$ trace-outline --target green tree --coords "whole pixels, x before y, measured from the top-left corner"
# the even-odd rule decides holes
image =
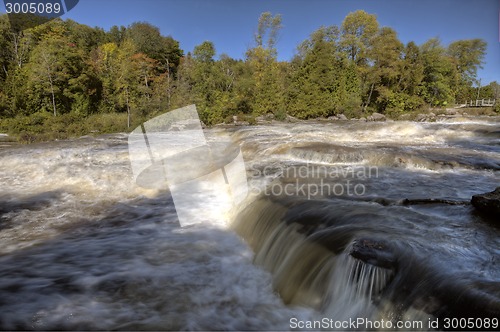
[[[347,15],[342,23],[341,30],[341,44],[351,61],[355,62],[358,66],[364,64],[367,60],[367,54],[372,44],[372,40],[378,32],[379,26],[375,15],[369,14],[362,10],[358,10]]]
[[[363,107],[365,110],[371,102],[373,93],[378,77],[370,67],[372,60],[370,56],[373,42],[379,30],[379,24],[375,15],[366,12],[361,10],[347,14],[341,25],[340,45],[345,55],[356,67],[356,74],[359,78],[360,92],[363,97]]]
[[[275,46],[278,37],[279,31],[282,27],[281,23],[282,21],[280,14],[274,16],[269,12],[263,12],[260,17],[258,23],[257,33],[255,35],[255,39],[256,47],[266,48],[269,50],[275,50]],[[266,43],[263,42],[267,35],[267,40]]]
[[[28,62],[30,53],[36,43],[36,42],[31,29],[25,30],[16,30],[11,27],[7,15],[0,15],[0,59],[2,67],[2,72],[0,76],[4,78],[8,75],[8,71],[16,67],[21,68]]]
[[[446,54],[446,50],[437,38],[432,38],[421,46],[421,52],[424,65],[423,92],[423,97],[426,102],[433,106],[443,105],[444,104],[454,102],[454,95],[451,87],[452,81],[456,79],[454,64]]]
[[[81,73],[82,57],[78,50],[67,40],[61,37],[55,38],[44,39],[36,46],[31,55],[31,58],[26,71],[28,78],[28,86],[30,90],[30,102],[34,110],[51,110],[55,116],[60,112],[68,111],[71,107],[71,89],[75,84],[78,85],[78,79]]]
[[[195,67],[195,63],[189,51],[186,56],[181,59],[178,70],[174,88],[174,92],[172,96],[172,107],[175,108],[181,107],[194,102],[192,90],[193,90],[193,78]]]
[[[159,28],[145,22],[136,22],[127,28],[125,34],[125,38],[131,40],[134,44],[138,53],[143,53],[148,57],[157,61],[158,61],[159,68],[158,69],[163,72],[168,69],[175,72],[183,52],[179,47],[179,43],[170,37],[165,37],[160,34]]]
[[[143,72],[145,67],[152,69],[152,73],[155,77],[155,81],[160,87],[152,87],[155,92],[160,94],[154,98],[158,108],[162,109],[163,98],[165,95],[166,101],[166,108],[170,108],[173,93],[175,89],[175,84],[174,82],[183,52],[179,46],[179,42],[168,36],[162,36],[158,28],[146,22],[135,22],[123,32],[118,33],[117,29],[113,30],[113,34],[130,40],[135,46],[137,52],[146,55],[142,59]],[[154,66],[149,66],[145,64],[152,61],[146,59],[150,59],[154,61]],[[148,102],[151,101],[149,94],[146,94]],[[149,85],[146,84],[146,90]],[[142,60],[138,58],[135,60]]]
[[[350,116],[360,106],[359,91],[359,82],[354,64],[346,59],[341,52],[341,48],[338,42],[339,32],[337,26],[321,27],[321,28],[311,34],[310,38],[302,43],[299,47],[299,55],[295,62],[295,67],[288,90],[288,108],[292,115],[301,118],[306,118],[331,115],[341,112],[347,112]]]
[[[135,46],[137,52],[143,53],[152,58],[157,60],[161,59],[162,46],[162,37],[158,28],[148,23],[144,22],[135,22],[126,29],[125,38],[131,40]]]
[[[458,72],[462,75],[464,79],[470,82],[474,82],[477,75],[477,69],[482,67],[483,62],[487,47],[487,43],[481,39],[472,39],[470,40],[460,40],[452,43],[448,46],[447,53],[457,62],[455,62]]]
[[[7,37],[10,32],[10,28],[7,17],[6,15],[1,15],[0,18],[0,67],[1,65],[0,74],[0,82],[4,82],[8,75],[9,68],[12,61],[11,45]]]
[[[194,64],[193,70],[191,74],[193,96],[197,105],[199,104],[202,121],[211,124],[221,122],[223,118],[219,113],[218,110],[213,107],[216,102],[216,90],[214,66],[214,58],[216,51],[213,43],[209,41],[206,41],[194,48],[192,57]]]
[[[398,88],[403,92],[411,96],[420,96],[422,92],[422,82],[424,78],[424,65],[420,50],[418,46],[414,42],[410,42],[405,46],[403,58],[402,65],[400,69]]]
[[[118,71],[117,60],[116,61],[118,45],[114,43],[105,43],[97,48],[92,62],[94,69],[97,74],[102,85],[102,90],[101,109],[105,112],[114,111],[115,107],[112,101],[115,87],[114,85],[114,81]]]
[[[253,74],[252,69],[248,62],[240,60],[238,61],[234,61],[232,67],[234,71],[234,99],[236,110],[239,113],[249,114],[253,112],[254,92],[255,86]]]
[[[396,88],[398,83],[402,64],[402,54],[404,46],[399,40],[396,33],[393,29],[386,27],[382,27],[373,39],[372,46],[369,55],[373,62],[371,69],[371,85],[369,94],[366,103],[367,107],[370,103],[375,89],[375,98],[378,111],[383,111],[387,108],[396,108],[400,109],[404,108],[404,97],[400,96]]]
[[[500,102],[500,84],[495,81],[494,81],[492,82],[491,82],[489,86],[490,86],[491,90],[491,95],[490,95],[492,99],[496,99],[499,104]]]
[[[117,45],[121,45],[121,44],[125,38],[126,33],[126,29],[127,30],[125,26],[121,26],[119,27],[115,25],[110,28],[110,29],[106,34],[106,42],[109,43],[113,43]]]
[[[256,46],[248,50],[246,54],[248,64],[253,74],[254,88],[252,93],[253,97],[251,104],[251,108],[256,115],[264,114],[269,112],[276,113],[283,112],[285,99],[284,88],[284,77],[277,60],[277,53],[275,47],[276,40],[281,26],[281,15],[272,16],[270,12],[265,12],[259,17],[258,28],[255,37]],[[264,44],[264,40],[267,35],[267,40]]]
[[[140,74],[137,67],[135,65],[132,57],[136,54],[136,48],[134,44],[131,40],[125,40],[120,47],[117,54],[116,59],[117,73],[118,75],[115,80],[115,85],[117,101],[117,105],[119,109],[124,109],[127,113],[127,128],[130,128],[131,125],[132,109],[136,107],[139,93],[139,78]]]
[[[477,82],[477,72],[478,68],[482,68],[483,60],[486,53],[487,43],[480,39],[472,39],[470,40],[461,40],[453,42],[448,46],[447,53],[452,59],[456,69],[456,71],[459,76],[455,85],[453,86],[455,93],[457,99],[462,101],[468,99],[468,90],[473,84]]]
[[[204,41],[203,43],[195,47],[193,53],[193,59],[200,62],[205,63],[210,63],[214,61],[214,57],[216,54],[215,48],[212,42],[208,41]]]
[[[66,27],[67,31],[67,37],[70,42],[76,46],[85,55],[89,55],[91,51],[95,49],[100,45],[104,43],[106,39],[106,34],[103,29],[99,28],[92,28],[83,24],[80,24],[74,21],[68,19],[64,23]]]
[[[215,61],[216,49],[211,41],[206,41],[194,48],[192,57],[193,65],[191,73],[191,79],[192,93],[194,100],[199,107],[201,118],[204,123],[209,124],[213,124],[223,122],[232,112],[233,104],[231,96],[231,85],[227,81],[226,74],[231,75],[230,61],[226,56],[223,61]]]

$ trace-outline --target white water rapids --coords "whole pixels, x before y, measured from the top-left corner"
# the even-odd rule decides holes
[[[239,214],[221,215],[216,205],[192,207],[205,212],[198,215],[200,224],[180,228],[169,189],[143,189],[133,183],[125,133],[32,145],[2,144],[0,151],[0,330],[111,330],[289,330],[291,317],[306,321],[327,317],[340,320],[361,315],[374,318],[390,318],[392,307],[384,302],[377,302],[377,296],[393,276],[393,272],[358,261],[342,254],[336,256],[323,247],[303,241],[303,234],[311,234],[298,226],[281,226],[280,221],[293,211],[295,203],[276,208],[257,201],[258,197],[249,197],[243,206],[254,210],[244,212],[258,224],[233,225]],[[360,197],[341,195],[316,195],[308,201],[329,202],[324,215],[338,215],[344,225],[356,225],[370,235],[370,227],[407,243],[413,250],[439,250],[436,261],[448,259],[454,263],[448,269],[463,274],[473,270],[473,281],[500,282],[500,231],[479,219],[468,205],[448,206],[437,205],[408,207],[375,205],[370,201],[381,197],[388,200],[431,198],[466,201],[474,194],[490,191],[500,184],[500,122],[490,117],[433,123],[392,122],[388,123],[316,123],[278,124],[225,129],[207,129],[204,134],[212,141],[231,140],[242,147],[250,187],[254,193],[274,184],[296,183],[297,174],[289,171],[301,166],[318,167],[324,172],[345,171],[340,177],[327,176],[327,181],[344,183],[346,178],[366,189]],[[403,315],[427,320],[426,306],[409,305]],[[357,176],[355,171],[370,166],[378,168],[377,177]],[[270,223],[259,226],[258,221],[269,217]],[[320,181],[317,175],[304,181]],[[386,221],[392,216],[397,216],[398,221]]]

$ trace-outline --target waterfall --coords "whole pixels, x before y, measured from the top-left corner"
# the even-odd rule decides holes
[[[368,264],[345,253],[342,253],[337,260],[330,277],[330,281],[324,305],[323,311],[330,317],[334,317],[337,319],[347,319],[351,317],[371,317],[377,309],[374,303],[379,303],[381,293],[390,281],[394,272],[389,269],[383,268]]]
[[[301,233],[300,225],[296,223],[287,223],[282,221],[286,211],[286,206],[280,203],[262,200],[257,200],[239,215],[233,227],[250,245],[255,252],[254,263],[271,272],[273,276],[273,285],[286,304],[311,307],[331,317],[342,318],[361,316],[371,316],[375,310],[374,301],[378,301],[380,295],[390,280],[393,274],[393,270],[372,265],[350,256],[351,245],[347,246],[342,252],[336,254],[322,245]]]

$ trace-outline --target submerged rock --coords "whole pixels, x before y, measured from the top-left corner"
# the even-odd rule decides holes
[[[472,198],[471,202],[474,207],[479,211],[490,216],[495,217],[500,217],[500,187],[498,187],[493,191],[488,193],[475,195]]]

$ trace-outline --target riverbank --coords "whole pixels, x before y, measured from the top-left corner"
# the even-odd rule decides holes
[[[19,142],[25,144],[75,138],[88,135],[92,136],[105,134],[129,132],[149,119],[133,116],[129,127],[126,113],[113,113],[97,114],[84,117],[73,113],[65,114],[55,117],[48,113],[36,113],[30,116],[20,116],[13,118],[0,119],[0,132],[3,136],[0,141]],[[436,122],[454,118],[459,119],[474,117],[495,117],[500,116],[493,108],[447,108],[445,109],[430,109],[426,111],[421,111],[387,114],[372,112],[359,113],[358,117],[349,117],[344,114],[340,114],[324,118],[313,118],[305,120],[296,118],[289,115],[278,117],[271,113],[259,116],[247,114],[234,115],[227,118],[224,123],[217,124],[212,127],[227,127],[260,125],[280,123],[288,123],[318,121],[324,122],[343,121],[359,121],[363,122],[380,121],[397,121]]]
[[[26,144],[37,142],[45,142],[79,137],[87,135],[96,135],[125,132],[129,132],[144,120],[137,117],[131,124],[129,129],[127,125],[127,114],[121,113],[99,114],[92,115],[85,117],[72,113],[60,115],[55,117],[48,113],[36,113],[30,116],[18,116],[14,118],[10,118],[0,119],[0,131],[4,136],[5,140],[14,141]],[[5,135],[8,135],[8,140]]]
[[[289,116],[288,116],[283,120],[278,120],[271,114],[255,118],[255,122],[258,124],[262,124],[276,122],[294,122],[314,120],[315,121],[360,121],[364,122],[377,121],[402,121],[425,122],[435,122],[440,120],[453,118],[484,117],[493,117],[500,116],[500,114],[491,108],[448,108],[444,109],[430,109],[426,111],[419,111],[394,114],[383,114],[375,112],[371,113],[369,112],[365,113],[358,117],[348,117],[343,114],[327,117],[329,118],[319,118],[306,120],[302,120]],[[234,125],[250,125],[251,123],[237,117],[234,117]]]

